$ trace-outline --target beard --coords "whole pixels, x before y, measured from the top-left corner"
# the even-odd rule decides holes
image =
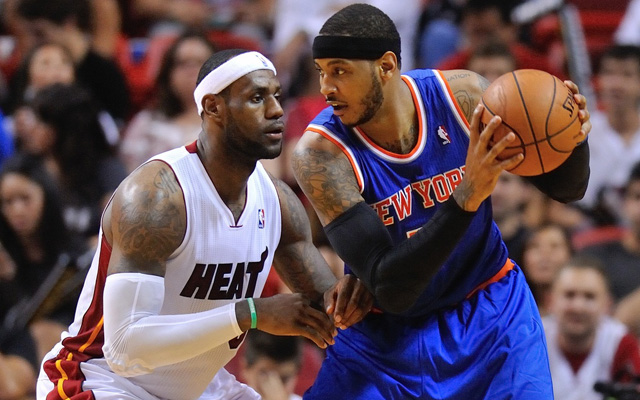
[[[364,106],[364,110],[362,114],[356,122],[352,124],[344,124],[351,128],[364,124],[372,119],[380,108],[384,99],[381,84],[375,74],[373,66],[371,69],[372,84],[369,91],[361,101],[361,105]]]
[[[225,139],[228,149],[248,158],[254,161],[262,159],[274,159],[280,155],[282,148],[282,140],[275,144],[269,146],[259,141],[250,139],[250,135],[243,134],[241,127],[233,116],[229,114],[227,117],[225,135]],[[255,133],[251,134],[255,136]]]

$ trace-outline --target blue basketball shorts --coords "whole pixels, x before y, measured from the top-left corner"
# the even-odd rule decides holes
[[[450,400],[484,399],[499,400],[552,400],[553,394],[545,337],[538,309],[520,268],[516,265],[506,276],[481,290],[455,307],[442,310],[421,319],[411,320],[387,314],[370,314],[361,322],[338,334],[335,344],[328,348],[326,357],[314,385],[305,393],[304,400],[349,399],[385,400],[400,399],[427,399]]]

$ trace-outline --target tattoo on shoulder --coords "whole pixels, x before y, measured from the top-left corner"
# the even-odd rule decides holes
[[[473,98],[470,92],[466,90],[461,89],[456,91],[454,95],[459,105],[467,120],[470,120],[473,110]]]
[[[176,181],[168,176],[171,172],[163,169],[154,177],[153,188],[147,186],[136,192],[131,200],[125,202],[119,211],[118,229],[122,250],[133,258],[150,262],[163,262],[181,243],[186,231],[186,217],[184,209],[180,208],[177,200],[181,200],[182,196]]]
[[[154,186],[160,189],[167,190],[171,194],[176,193],[179,189],[178,185],[174,177],[173,172],[168,171],[165,167],[159,171],[154,179]]]
[[[472,75],[469,73],[457,73],[449,76],[448,75],[447,81],[450,82],[454,80],[468,78]]]
[[[299,184],[320,215],[321,220],[325,223],[333,219],[352,206],[362,201],[357,182],[351,165],[345,157],[338,157],[326,151],[307,148],[296,152],[293,162],[293,167]]]

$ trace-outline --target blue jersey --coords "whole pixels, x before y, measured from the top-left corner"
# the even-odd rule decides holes
[[[468,123],[459,108],[446,81],[438,70],[416,70],[402,76],[411,91],[418,114],[419,132],[417,143],[409,154],[394,154],[378,146],[360,129],[345,127],[330,107],[321,112],[309,125],[308,130],[319,133],[340,147],[352,164],[363,198],[376,211],[396,243],[405,240],[432,218],[438,208],[447,200],[461,180],[464,173],[469,137]],[[478,210],[466,232],[445,263],[422,294],[418,302],[407,314],[412,316],[425,315],[433,310],[459,303],[475,288],[495,275],[506,263],[507,251],[497,227],[493,221],[490,201],[484,201]]]

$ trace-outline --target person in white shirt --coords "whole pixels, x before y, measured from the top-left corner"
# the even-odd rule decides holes
[[[547,344],[555,398],[565,400],[601,400],[603,395],[594,392],[594,385],[598,382],[608,383],[615,381],[635,378],[640,370],[640,355],[637,341],[624,324],[607,316],[612,303],[608,287],[608,283],[599,261],[588,258],[575,258],[560,270],[554,282],[551,297],[551,314],[543,318],[543,322]]]

